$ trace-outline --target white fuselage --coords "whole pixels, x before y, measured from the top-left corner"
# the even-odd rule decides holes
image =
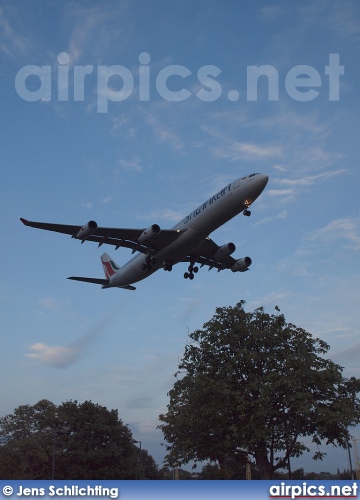
[[[139,252],[110,278],[109,287],[117,287],[132,284],[144,279],[164,266],[164,262],[168,262],[173,265],[184,260],[189,255],[215,230],[249,207],[261,193],[267,184],[268,176],[263,174],[253,174],[236,180],[226,186],[179,222],[171,229],[182,231],[181,235],[171,244],[156,253],[156,263],[151,266],[151,270],[144,271],[143,266],[147,256]]]

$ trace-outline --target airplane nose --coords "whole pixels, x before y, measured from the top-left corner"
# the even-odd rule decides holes
[[[269,179],[268,175],[264,174],[258,174],[252,178],[250,184],[249,188],[251,189],[251,195],[249,191],[249,195],[248,201],[252,200],[251,201],[251,203],[262,193],[266,186]]]
[[[260,177],[259,182],[260,180],[260,182],[263,187],[263,189],[265,188],[268,182],[269,178],[269,176],[265,174],[261,174]]]
[[[264,190],[268,182],[269,178],[269,176],[265,174],[260,174],[255,178],[256,180],[256,188],[258,192],[258,195]]]

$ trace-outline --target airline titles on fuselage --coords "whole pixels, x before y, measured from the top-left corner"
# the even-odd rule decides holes
[[[223,197],[227,192],[230,192],[232,183],[231,185],[231,183],[214,195],[204,203],[183,219],[178,225],[182,224],[186,224],[191,220],[197,216],[207,208],[207,206],[211,205],[216,201]]]

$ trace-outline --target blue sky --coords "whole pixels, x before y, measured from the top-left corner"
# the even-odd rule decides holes
[[[263,305],[271,314],[277,304],[288,320],[331,344],[330,357],[345,367],[345,376],[359,376],[360,217],[359,188],[359,67],[360,5],[356,0],[339,2],[237,1],[182,1],[175,4],[163,1],[47,1],[4,0],[0,8],[1,144],[0,200],[3,237],[1,248],[0,301],[2,313],[1,416],[22,404],[33,404],[44,397],[58,404],[69,399],[90,400],[114,409],[160,465],[163,456],[162,435],[156,428],[159,414],[165,411],[177,367],[190,333],[211,318],[217,306],[230,306],[245,298],[249,311]],[[66,280],[71,275],[102,277],[100,257],[105,248],[22,226],[19,217],[37,221],[82,224],[93,218],[100,226],[147,227],[154,222],[167,229],[230,181],[253,172],[266,173],[270,178],[266,190],[253,206],[251,218],[237,217],[211,235],[220,244],[234,241],[238,258],[249,254],[254,261],[250,272],[244,274],[201,270],[192,282],[183,279],[184,265],[176,266],[171,274],[160,271],[138,285],[135,292],[112,290]],[[328,457],[319,464],[305,457],[295,465],[319,471],[347,467],[346,453],[328,448]],[[132,255],[129,250],[107,250],[120,265]],[[262,76],[255,86],[250,77],[258,66],[270,77]],[[110,76],[116,64],[119,74]]]

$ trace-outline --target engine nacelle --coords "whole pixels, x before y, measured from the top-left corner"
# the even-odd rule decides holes
[[[90,236],[96,231],[97,227],[98,227],[96,222],[91,220],[81,228],[77,234],[76,233],[75,238],[82,240],[84,240]]]
[[[233,273],[238,271],[243,272],[247,270],[248,270],[248,268],[252,263],[252,261],[250,257],[243,257],[245,258],[238,259],[231,269]]]
[[[138,238],[138,242],[140,243],[144,243],[148,242],[153,238],[160,234],[161,230],[160,226],[156,224],[155,223],[141,233],[141,234]]]
[[[231,255],[236,249],[236,248],[235,244],[230,242],[222,246],[216,251],[214,255],[213,254],[214,259],[219,260],[223,259]]]

